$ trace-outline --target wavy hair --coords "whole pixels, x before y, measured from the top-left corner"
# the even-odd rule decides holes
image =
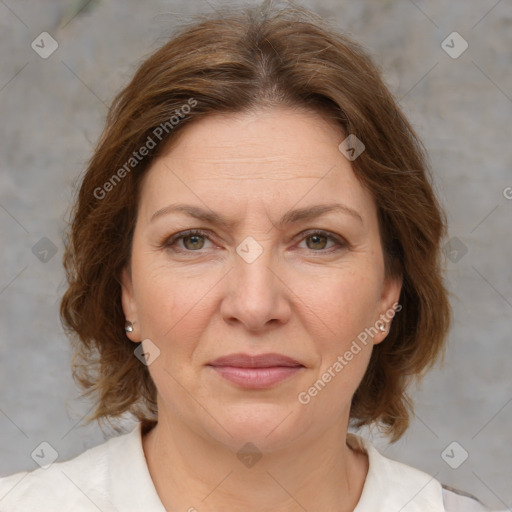
[[[446,217],[435,195],[425,149],[386,86],[366,50],[307,9],[265,2],[263,6],[243,9],[223,8],[210,15],[200,15],[181,29],[140,65],[130,82],[113,100],[102,135],[86,169],[73,209],[63,260],[69,284],[61,303],[61,319],[74,347],[73,375],[86,394],[94,396],[95,406],[87,421],[116,418],[130,412],[148,428],[157,421],[156,389],[147,368],[134,356],[133,343],[125,336],[121,295],[120,274],[129,261],[141,180],[154,159],[168,147],[184,127],[209,115],[283,106],[317,112],[338,124],[341,134],[357,136],[367,148],[352,164],[355,175],[376,201],[387,275],[402,275],[401,312],[395,316],[385,342],[375,346],[366,372],[352,400],[350,416],[353,426],[376,424],[395,441],[407,430],[412,404],[406,391],[411,378],[420,377],[442,354],[451,316],[448,293],[443,284],[440,244],[446,233]],[[129,160],[144,145],[147,154],[138,161]],[[147,144],[148,137],[155,139],[155,133],[161,135],[156,145]],[[183,109],[193,98],[194,108]]]

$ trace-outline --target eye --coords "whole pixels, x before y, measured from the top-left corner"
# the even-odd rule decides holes
[[[320,230],[315,230],[302,234],[302,241],[306,241],[306,247],[314,252],[321,252],[321,251],[328,252],[342,248],[347,246],[347,243],[337,236],[332,233],[326,231]],[[324,251],[329,241],[333,242],[334,246],[332,246],[326,251]]]
[[[206,233],[200,230],[189,230],[177,234],[164,242],[163,245],[167,248],[171,248],[179,252],[195,252],[200,250],[204,248],[204,239],[209,239]],[[178,247],[177,244],[178,241],[183,241],[184,247]]]
[[[163,241],[162,246],[173,251],[185,253],[198,252],[205,248],[205,240],[211,240],[205,231],[195,229],[181,232]],[[305,233],[301,233],[301,242],[306,241],[306,248],[314,252],[332,252],[347,247],[348,244],[340,237],[332,233],[321,230],[313,230]],[[329,248],[325,249],[330,240],[333,245]]]

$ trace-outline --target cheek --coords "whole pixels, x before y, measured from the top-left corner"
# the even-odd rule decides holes
[[[204,312],[208,302],[208,292],[216,282],[211,273],[205,272],[181,272],[164,264],[156,263],[149,255],[133,261],[132,270],[141,335],[143,339],[148,338],[155,342],[161,349],[163,354],[180,352],[191,353],[194,347],[189,340],[199,340],[208,323],[208,316]]]
[[[343,407],[349,403],[363,377],[371,356],[373,345],[370,329],[378,318],[378,302],[380,291],[369,268],[366,273],[361,271],[355,271],[338,273],[336,280],[333,273],[329,281],[317,283],[314,294],[310,293],[310,301],[308,305],[317,313],[317,332],[311,331],[312,348],[316,353],[317,365],[314,369],[314,375],[307,387],[303,387],[299,396],[300,403],[312,403],[328,417],[334,420],[343,411]]]
[[[367,327],[374,324],[378,317],[378,307],[380,295],[380,288],[377,284],[378,277],[369,265],[364,267],[356,267],[332,270],[323,276],[315,276],[314,280],[303,276],[298,279],[294,290],[306,309],[314,312],[318,329],[314,338],[321,340],[337,349],[341,348]]]
[[[375,322],[379,293],[375,264],[369,261],[364,265],[360,262],[341,268],[328,268],[310,273],[304,272],[291,272],[283,277],[291,291],[284,300],[290,301],[290,306],[313,339],[338,348]],[[199,339],[208,325],[212,312],[212,302],[223,300],[215,292],[215,285],[219,284],[224,273],[214,269],[206,270],[191,267],[177,270],[171,266],[152,261],[151,255],[143,255],[133,260],[132,270],[141,332],[142,337],[167,343],[171,340]]]
[[[375,270],[379,267],[369,261],[369,265],[348,267],[339,272],[331,272],[329,278],[317,280],[315,286],[306,286],[302,292],[309,294],[310,300],[308,306],[315,311],[317,317],[315,323],[317,331],[311,329],[312,350],[316,353],[315,378],[308,383],[309,388],[302,388],[304,399],[313,400],[324,412],[334,418],[340,413],[342,404],[347,404],[356,390],[367,368],[373,347],[371,329],[378,317],[378,306],[380,295],[380,287],[376,284],[378,277]],[[333,404],[340,404],[340,407],[331,408]]]

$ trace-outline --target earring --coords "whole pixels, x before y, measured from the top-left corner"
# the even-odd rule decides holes
[[[382,323],[379,327],[380,331],[384,333],[385,331],[386,333],[387,329],[385,325],[383,324]]]
[[[128,334],[129,333],[133,332],[133,323],[129,321],[126,321],[125,326],[125,330]]]

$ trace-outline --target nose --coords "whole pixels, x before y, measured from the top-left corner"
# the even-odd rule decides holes
[[[289,322],[291,311],[290,298],[292,293],[284,278],[282,266],[276,260],[276,256],[270,247],[249,237],[237,247],[237,252],[234,256],[234,266],[226,277],[228,283],[226,293],[221,306],[221,313],[225,321],[232,324],[242,324],[248,331],[255,332],[262,331]]]

